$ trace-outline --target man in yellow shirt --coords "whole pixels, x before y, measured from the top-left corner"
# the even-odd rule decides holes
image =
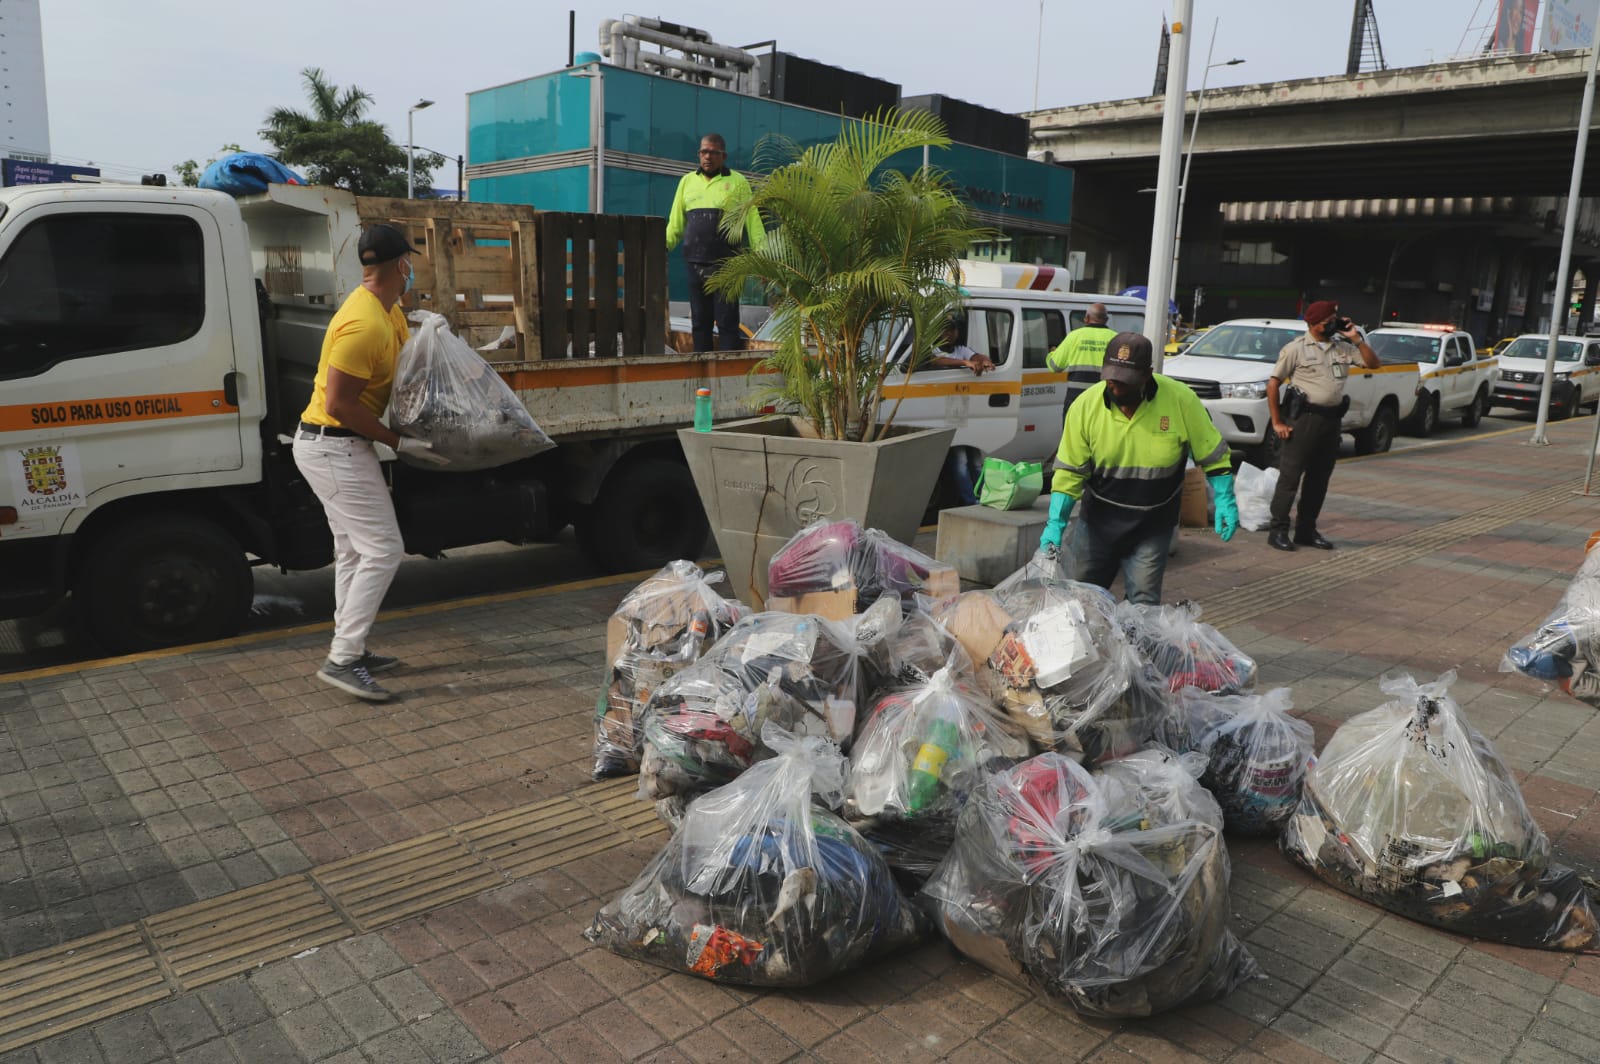
[[[1108,326],[1108,311],[1104,304],[1096,303],[1087,308],[1082,325],[1072,330],[1061,343],[1047,356],[1047,368],[1054,372],[1067,374],[1063,412],[1063,418],[1075,399],[1100,381],[1106,347],[1116,334]]]
[[[744,346],[737,300],[729,300],[706,290],[705,284],[724,260],[734,255],[746,240],[752,248],[762,247],[766,235],[758,211],[748,210],[741,235],[732,241],[721,230],[725,203],[746,200],[751,192],[744,176],[727,168],[726,142],[720,134],[710,133],[701,138],[698,168],[681,178],[670,210],[666,237],[669,251],[682,241],[689,276],[691,317],[695,351],[713,351],[712,329],[715,324],[718,350],[742,350]]]
[[[329,658],[317,673],[318,679],[368,701],[386,701],[392,696],[372,679],[371,673],[395,666],[398,660],[368,652],[365,640],[405,550],[393,506],[373,441],[433,464],[448,464],[426,441],[400,437],[379,420],[387,408],[398,353],[410,334],[398,300],[412,287],[413,275],[408,255],[416,251],[398,229],[378,223],[364,230],[357,246],[363,270],[362,283],[341,305],[325,333],[311,397],[294,435],[293,452],[297,467],[322,504],[334,541],[336,610]]]

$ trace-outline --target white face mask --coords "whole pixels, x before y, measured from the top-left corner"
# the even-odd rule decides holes
[[[406,263],[407,272],[406,279],[402,295],[408,294],[413,290],[414,282],[414,267],[408,259]]]

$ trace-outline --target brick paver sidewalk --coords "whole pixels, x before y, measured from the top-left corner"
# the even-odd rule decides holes
[[[619,791],[588,786],[590,723],[606,618],[628,584],[603,582],[387,616],[376,635],[410,667],[393,675],[397,705],[354,703],[310,678],[325,649],[325,632],[277,633],[216,647],[0,680],[0,1047],[0,1062],[371,1060],[821,1059],[1375,1061],[1600,1061],[1600,959],[1484,945],[1428,929],[1336,893],[1290,866],[1271,845],[1232,840],[1234,922],[1267,975],[1221,1002],[1120,1026],[1088,1023],[930,945],[805,992],[741,992],[622,960],[590,946],[579,933],[662,843]],[[1595,500],[1574,495],[1591,433],[1586,419],[1552,426],[1552,447],[1527,447],[1525,431],[1340,464],[1323,524],[1339,551],[1274,553],[1259,532],[1223,545],[1208,533],[1186,532],[1166,585],[1169,599],[1192,597],[1261,667],[1261,686],[1289,685],[1322,744],[1340,721],[1382,702],[1376,678],[1398,668],[1424,678],[1457,669],[1456,697],[1522,778],[1526,797],[1566,863],[1600,874],[1600,721],[1594,711],[1522,676],[1495,671],[1503,648],[1537,624],[1560,596],[1600,515]]]

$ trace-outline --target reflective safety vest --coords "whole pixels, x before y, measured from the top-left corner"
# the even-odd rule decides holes
[[[738,249],[724,235],[721,229],[724,205],[731,200],[741,199],[749,195],[749,184],[743,175],[725,168],[721,173],[708,177],[698,169],[685,175],[679,182],[669,215],[666,246],[670,250],[683,240],[685,262],[704,264],[718,263],[732,255]],[[745,220],[745,237],[753,248],[761,248],[765,239],[765,231],[758,212],[751,208]]]
[[[1187,460],[1190,456],[1209,476],[1231,472],[1230,452],[1198,396],[1185,384],[1155,373],[1131,419],[1117,406],[1101,382],[1088,389],[1067,413],[1051,489],[1080,499],[1084,519],[1095,522],[1097,531],[1109,537],[1176,527]]]
[[[1047,356],[1047,367],[1054,372],[1066,372],[1068,378],[1064,410],[1069,407],[1078,396],[1100,381],[1105,350],[1116,333],[1106,326],[1085,325],[1074,330]]]

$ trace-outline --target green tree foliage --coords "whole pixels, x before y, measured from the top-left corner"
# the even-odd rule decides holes
[[[230,143],[223,146],[202,164],[193,159],[186,160],[172,167],[172,171],[179,177],[181,185],[188,187],[197,187],[204,170],[220,158],[227,155],[243,151],[242,147],[237,144]]]
[[[775,229],[760,249],[746,249],[725,261],[710,281],[713,288],[735,299],[747,280],[759,284],[771,305],[777,348],[757,367],[781,374],[772,397],[809,420],[823,439],[870,440],[881,437],[892,423],[893,413],[880,425],[879,416],[889,350],[910,326],[912,368],[930,359],[946,324],[962,298],[953,283],[958,261],[974,241],[990,234],[971,225],[967,208],[944,172],[920,166],[923,147],[944,148],[951,142],[937,118],[927,112],[888,110],[867,120],[847,123],[836,141],[800,150],[793,142],[763,140],[757,163],[770,153],[789,160],[753,185],[749,201],[724,204],[724,230],[734,240],[752,203]],[[889,167],[896,155],[911,161],[909,173]]]
[[[276,149],[277,157],[286,164],[303,170],[312,183],[341,187],[361,195],[402,197],[406,196],[406,152],[404,146],[394,144],[384,126],[365,117],[374,100],[371,95],[353,85],[342,89],[330,82],[320,68],[308,68],[301,71],[310,105],[309,112],[280,107],[270,111],[260,135]],[[420,189],[431,187],[433,170],[446,162],[441,155],[425,152],[415,154],[415,186]]]

